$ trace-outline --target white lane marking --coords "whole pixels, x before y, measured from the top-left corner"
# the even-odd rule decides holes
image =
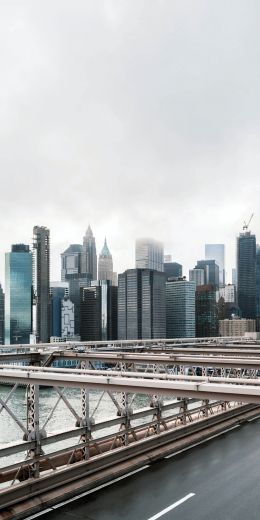
[[[211,436],[207,438],[192,445],[186,447],[176,452],[171,454],[164,457],[165,459],[169,459],[188,450],[205,443],[212,439],[213,439],[222,435],[228,432],[240,427],[240,425],[236,425],[224,431]]]
[[[181,499],[170,506],[166,508],[160,512],[153,516],[148,519],[149,520],[156,520],[158,519],[167,513],[180,505],[194,496],[195,496],[195,493],[190,493]]]
[[[260,417],[260,415],[257,416],[250,419],[249,418],[247,422],[251,422],[259,419]]]
[[[142,471],[150,467],[150,465],[146,465],[142,467],[126,474],[119,477],[113,480],[103,484],[85,492],[78,495],[63,502],[56,505],[52,506],[52,511],[77,500],[88,495],[100,490],[126,478]]]

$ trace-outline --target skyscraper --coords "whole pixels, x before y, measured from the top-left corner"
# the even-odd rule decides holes
[[[86,273],[90,274],[92,280],[97,280],[97,263],[96,244],[90,224],[83,239],[83,249],[82,256],[81,273]]]
[[[136,268],[149,269],[160,271],[164,271],[164,248],[162,243],[158,241],[148,238],[143,238],[141,239],[137,239],[136,242],[135,256],[136,260]]]
[[[33,245],[35,254],[34,257],[34,287],[36,299],[36,333],[37,341],[45,343],[49,341],[50,333],[50,231],[45,227],[35,226],[33,230]]]
[[[184,279],[182,280],[166,282],[166,338],[195,338],[195,291],[196,287],[195,282],[191,282]]]
[[[81,259],[83,250],[83,246],[80,244],[71,244],[61,255],[61,281],[65,281],[68,274],[78,274],[82,272],[81,267]]]
[[[216,293],[215,289],[213,285],[206,285],[202,286],[198,286],[196,292],[196,337],[217,337],[219,332],[218,327],[218,309],[216,299]]]
[[[100,280],[91,282],[91,287],[81,289],[81,325],[80,332],[82,341],[104,341],[117,339],[117,293],[118,287],[112,286],[112,282],[108,280]]]
[[[198,260],[195,269],[204,269],[204,278],[205,282],[203,282],[207,285],[213,285],[217,290],[219,287],[219,267],[216,261],[212,259],[208,260]]]
[[[219,282],[220,286],[224,286],[225,284],[225,245],[223,244],[205,244],[205,259],[208,260],[215,260],[219,267]]]
[[[242,318],[256,319],[256,239],[255,235],[252,235],[250,231],[241,232],[237,240],[237,299]]]
[[[6,288],[5,303],[5,344],[28,344],[30,341],[30,335],[32,331],[32,254],[29,249],[29,245],[20,244],[11,246],[13,250],[5,255],[5,284]]]
[[[3,345],[5,341],[5,326],[4,328],[5,320],[5,295],[2,288],[1,283],[0,285],[0,345]]]
[[[165,292],[165,277],[164,273],[154,270],[146,269],[130,269],[119,275],[118,280],[118,339],[138,339],[165,338],[166,334],[166,315]]]
[[[75,335],[80,335],[80,325],[81,317],[80,319],[81,311],[81,289],[84,288],[89,287],[91,283],[91,275],[87,273],[83,273],[79,274],[67,274],[66,279],[69,283],[69,291],[70,299],[74,305],[74,331]]]
[[[98,280],[109,280],[113,283],[113,261],[112,256],[108,248],[106,238],[101,252],[99,256],[98,267]]]

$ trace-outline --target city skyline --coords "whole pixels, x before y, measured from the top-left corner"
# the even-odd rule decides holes
[[[127,255],[126,252],[121,256],[121,260],[113,253],[119,249],[116,244],[112,244],[108,234],[105,233],[103,238],[98,239],[94,224],[91,225],[96,242],[97,253],[101,251],[104,244],[104,238],[108,236],[110,248],[113,254],[114,271],[118,273],[135,267],[135,244],[137,237],[133,239],[133,242],[128,244]],[[53,243],[53,235],[57,236],[57,230],[50,229],[50,281],[61,281],[61,264],[60,256],[70,245],[82,242],[82,231],[78,232],[77,237],[72,236],[70,241],[63,243],[63,247],[60,251],[58,244]],[[183,267],[183,275],[189,279],[189,270],[194,268],[195,263],[199,260],[205,259],[205,242],[199,240],[197,246],[198,256],[189,256],[189,252],[185,250],[180,257],[176,258],[173,252],[168,250],[164,243],[164,253],[172,255],[172,260],[180,263]],[[241,224],[241,228],[233,238],[233,244],[222,241],[225,247],[226,263],[225,261],[227,277],[226,283],[232,283],[232,268],[236,268],[236,252],[237,238],[243,230],[243,224]],[[31,250],[33,242],[27,238],[32,236],[31,230],[26,234],[24,233],[19,237],[14,229],[14,235],[17,239],[10,237],[10,242],[3,254],[0,246],[0,284],[5,288],[5,277],[4,273],[5,267],[4,262],[5,254],[13,243],[29,243]],[[256,235],[256,243],[260,242],[260,232],[259,235],[259,242],[257,234],[254,231],[254,222],[249,228],[252,233]],[[209,234],[207,243],[213,244],[214,243]],[[123,258],[127,258],[128,264],[124,263]],[[87,228],[90,224],[87,222],[83,230]],[[148,237],[156,240],[151,233]],[[49,227],[43,223],[43,227]],[[188,249],[187,243],[185,248]]]
[[[165,251],[171,253],[174,260],[183,264],[186,276],[197,259],[204,258],[204,243],[226,243],[226,260],[228,272],[235,264],[235,242],[243,224],[258,207],[260,159],[259,150],[260,133],[258,56],[259,34],[257,22],[260,6],[256,0],[247,5],[239,0],[208,2],[197,0],[195,9],[192,0],[166,2],[142,0],[124,3],[113,0],[103,3],[78,0],[72,10],[62,0],[53,0],[51,10],[48,2],[41,4],[27,0],[18,4],[11,0],[0,7],[1,65],[0,105],[2,125],[0,132],[1,145],[0,169],[1,173],[0,280],[3,281],[4,253],[16,242],[30,243],[32,224],[37,222],[52,231],[52,279],[57,278],[59,271],[59,255],[69,243],[80,243],[89,222],[94,228],[99,252],[106,235],[113,255],[115,272],[134,267],[134,241],[139,236],[150,236],[164,243]],[[256,215],[250,228],[260,238],[260,220]]]

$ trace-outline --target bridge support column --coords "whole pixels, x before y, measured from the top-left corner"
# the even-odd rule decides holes
[[[90,455],[89,451],[89,447],[90,441],[92,437],[91,432],[91,427],[95,421],[90,417],[90,400],[89,389],[86,387],[81,389],[81,405],[82,415],[81,422],[80,426],[85,428],[85,433],[81,436],[80,441],[85,444],[83,451],[83,456],[84,460],[88,460]],[[89,369],[90,365],[89,361],[81,361],[81,369]]]
[[[34,441],[35,447],[27,453],[27,458],[33,458],[37,460],[31,465],[29,470],[30,476],[35,478],[39,477],[40,471],[39,458],[42,453],[41,442],[41,437],[46,437],[46,433],[44,430],[40,431],[39,422],[39,385],[28,385],[27,394],[27,419],[28,441]]]

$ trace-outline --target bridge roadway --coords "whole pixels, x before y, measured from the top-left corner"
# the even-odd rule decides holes
[[[223,435],[175,456],[146,467],[133,475],[103,487],[100,490],[83,494],[82,498],[74,499],[63,505],[55,506],[45,514],[39,517],[44,520],[71,520],[75,519],[94,520],[125,520],[201,520],[260,520],[260,498],[259,491],[260,469],[259,451],[260,443],[260,419],[246,424]],[[26,520],[36,519],[36,514]]]

